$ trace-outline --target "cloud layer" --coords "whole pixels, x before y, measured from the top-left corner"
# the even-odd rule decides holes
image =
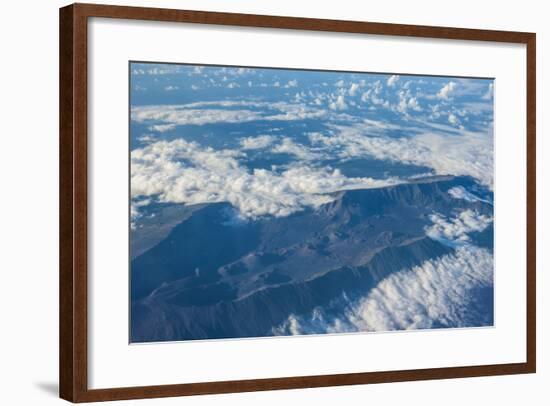
[[[179,139],[172,141],[159,141],[131,151],[131,193],[134,200],[146,197],[156,197],[159,201],[191,204],[221,202],[229,202],[237,209],[240,216],[246,218],[253,218],[266,215],[277,216],[285,216],[308,207],[315,207],[333,200],[331,193],[341,190],[378,187],[394,184],[399,181],[393,178],[381,180],[365,177],[348,178],[339,171],[328,167],[320,168],[301,165],[290,166],[279,172],[262,169],[250,170],[240,164],[238,159],[244,157],[243,152],[232,150],[217,150],[202,147],[196,143]],[[135,205],[131,210],[137,214],[139,208]],[[291,144],[283,144],[292,153]]]
[[[326,135],[318,133],[311,137],[311,141],[316,145],[323,145],[338,152],[339,158],[346,159],[367,156],[382,160],[387,160],[429,167],[433,169],[436,174],[467,175],[475,178],[488,187],[493,188],[493,152],[492,138],[486,134],[469,132],[459,132],[452,134],[435,131],[431,132],[412,127],[408,131],[412,135],[398,138],[383,136],[385,128],[374,125],[370,121],[349,126],[332,126],[332,134]]]
[[[426,228],[426,233],[430,238],[446,243],[450,243],[453,245],[466,243],[470,241],[468,234],[472,232],[478,232],[482,231],[486,228],[493,222],[493,217],[477,213],[469,209],[461,212],[455,218],[448,218],[438,213],[430,214],[430,220],[433,224]]]
[[[351,301],[345,296],[329,309],[317,308],[310,315],[304,316],[291,315],[283,324],[273,330],[273,335],[289,335],[381,331],[423,329],[438,327],[467,327],[492,324],[492,306],[484,306],[475,300],[481,289],[493,287],[493,256],[486,250],[469,245],[456,248],[455,253],[434,260],[426,261],[418,266],[397,272],[382,281],[365,297],[356,301]],[[339,315],[334,317],[336,311]]]
[[[491,140],[480,134],[459,132],[455,134],[423,133],[409,137],[385,137],[386,132],[401,128],[396,125],[370,120],[365,121],[350,125],[331,125],[329,133],[314,132],[309,134],[309,144],[300,143],[288,136],[261,135],[254,137],[245,137],[238,140],[240,148],[218,150],[181,139],[154,142],[131,152],[131,184],[133,197],[156,196],[160,201],[192,204],[210,202],[228,202],[235,206],[242,217],[252,218],[264,215],[284,216],[307,207],[314,207],[330,201],[329,193],[345,189],[377,187],[398,183],[398,178],[376,179],[368,177],[348,178],[339,171],[329,167],[311,166],[312,162],[320,163],[325,160],[346,160],[366,157],[429,167],[437,174],[469,175],[492,188],[492,154],[487,152],[492,150]],[[271,154],[286,154],[293,157],[284,171],[260,169],[249,169],[242,165],[249,151],[260,151]],[[474,195],[464,190],[454,189],[449,192],[454,198],[475,199]],[[165,130],[168,124],[150,128],[158,131]],[[291,109],[284,114],[298,114]],[[196,115],[200,119],[205,119],[206,115]],[[410,131],[420,131],[411,126]],[[237,110],[226,110],[232,114]]]
[[[457,186],[448,190],[448,192],[453,198],[458,199],[462,199],[471,202],[479,201],[491,204],[494,204],[490,201],[482,198],[465,189],[463,186]]]
[[[136,106],[131,108],[131,120],[137,123],[149,123],[158,126],[166,126],[199,125],[223,123],[243,123],[260,120],[273,121],[288,121],[320,118],[328,114],[325,110],[294,103],[280,102],[267,103],[250,101],[246,102],[222,101],[200,102],[177,105],[156,105]],[[234,108],[241,107],[241,109]]]
[[[348,178],[327,164],[349,169],[348,161],[365,158],[423,167],[412,171],[433,174],[470,175],[491,189],[493,183],[492,105],[487,95],[492,94],[492,83],[488,81],[374,74],[323,73],[324,81],[308,72],[277,70],[153,64],[132,64],[132,79],[138,87],[174,87],[172,94],[184,95],[169,100],[189,100],[189,92],[196,102],[150,105],[146,96],[131,107],[131,121],[142,126],[132,126],[132,131],[149,131],[132,135],[140,147],[132,152],[132,193],[134,197],[152,196],[162,201],[190,203],[227,201],[233,204],[243,216],[282,215],[320,204],[328,199],[328,194],[339,189],[379,186],[396,182],[391,176],[392,165],[388,165],[387,180],[375,180],[368,177]],[[183,140],[188,125],[251,123],[237,136],[220,126],[208,129],[202,134],[198,128],[188,129],[189,136],[221,149],[208,148]],[[274,161],[280,166],[271,170],[246,167],[248,156],[250,164],[267,165]],[[222,100],[211,100],[212,94],[202,93],[205,89],[219,86]],[[474,196],[457,190],[455,198],[470,199]],[[275,121],[282,129],[275,134],[269,130]],[[296,187],[304,178],[310,183],[307,188]],[[178,142],[160,140],[180,137]],[[269,91],[259,89],[270,86]]]

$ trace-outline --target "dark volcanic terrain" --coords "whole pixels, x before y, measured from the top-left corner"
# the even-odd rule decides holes
[[[307,314],[316,307],[327,304],[344,293],[352,297],[364,295],[380,281],[392,273],[450,253],[453,247],[426,237],[425,227],[431,224],[428,216],[435,212],[450,217],[467,208],[482,214],[492,215],[492,204],[481,200],[474,201],[453,198],[447,191],[456,185],[475,191],[485,199],[491,195],[469,177],[435,177],[384,188],[345,191],[335,194],[335,200],[314,210],[305,210],[283,218],[265,218],[247,221],[237,221],[232,206],[226,202],[186,207],[181,205],[158,205],[154,215],[163,220],[156,225],[146,220],[131,235],[131,342],[170,341],[195,339],[267,336],[291,314]],[[492,226],[487,232],[479,233],[479,245],[492,247]]]

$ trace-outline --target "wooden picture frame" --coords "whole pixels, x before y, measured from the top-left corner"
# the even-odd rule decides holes
[[[60,359],[60,397],[73,402],[85,402],[254,391],[347,385],[514,374],[534,373],[536,369],[536,153],[536,38],[534,33],[514,32],[316,19],[146,8],[83,4],[74,4],[60,9],[60,232]],[[88,198],[88,148],[88,85],[87,81],[88,45],[87,20],[91,17],[220,25],[367,34],[377,35],[526,44],[527,96],[525,103],[527,115],[527,165],[525,172],[527,183],[527,212],[522,214],[526,216],[527,232],[527,293],[526,362],[522,363],[358,373],[214,382],[203,382],[169,385],[95,389],[88,388],[88,270],[87,226]]]

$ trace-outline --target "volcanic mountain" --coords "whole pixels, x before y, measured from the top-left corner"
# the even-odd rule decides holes
[[[255,220],[238,220],[230,203],[216,203],[191,206],[175,205],[160,205],[154,208],[157,221],[154,225],[145,223],[131,234],[131,342],[171,341],[197,339],[267,336],[291,315],[306,314],[344,294],[353,297],[365,295],[382,280],[393,273],[451,253],[454,249],[452,245],[429,238],[425,231],[434,212],[448,217],[462,210],[470,209],[478,213],[492,215],[493,207],[486,197],[491,194],[471,178],[446,176],[425,178],[389,187],[344,191],[333,194],[334,200],[315,209],[309,209],[284,217],[268,217]],[[483,199],[457,199],[448,191],[456,186],[483,194]],[[492,226],[487,231],[474,236],[481,245],[492,246]]]

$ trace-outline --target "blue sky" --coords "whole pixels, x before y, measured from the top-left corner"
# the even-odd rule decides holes
[[[283,216],[331,201],[330,193],[340,190],[375,187],[405,182],[415,177],[431,175],[469,175],[491,190],[493,185],[493,80],[403,75],[162,64],[130,63],[132,213],[135,219],[139,218],[140,209],[153,202],[196,204],[208,202],[229,201],[242,219],[266,216]]]

